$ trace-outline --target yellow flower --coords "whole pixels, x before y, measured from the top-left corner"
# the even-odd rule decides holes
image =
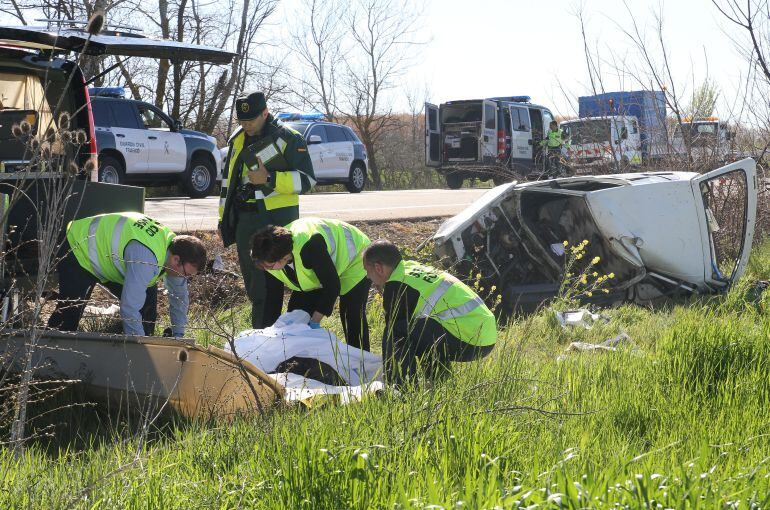
[[[574,257],[578,260],[582,258],[583,256],[583,254],[578,254]]]
[[[605,294],[608,294],[609,292],[609,290],[607,289],[602,289]]]
[[[587,284],[587,278],[584,274],[580,279],[580,282],[583,284]]]
[[[588,292],[585,294],[589,297],[592,297],[592,292],[588,291],[590,292]]]
[[[597,277],[598,276],[598,272],[594,271],[592,274],[593,277]]]
[[[592,259],[591,263],[594,264],[594,265],[599,263],[600,261],[600,257],[598,256],[596,256]]]
[[[563,246],[566,247],[570,244],[569,243],[566,239],[564,242],[563,240]]]
[[[497,288],[496,285],[492,285],[490,288],[490,292],[494,292],[496,289]]]
[[[589,244],[589,241],[584,239],[582,242],[582,244],[586,245]]]
[[[615,276],[614,272],[612,272],[607,276],[611,279],[613,279]]]
[[[568,278],[573,276],[573,274],[571,273],[567,273],[566,276]]]

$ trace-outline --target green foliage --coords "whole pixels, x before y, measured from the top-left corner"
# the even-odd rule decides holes
[[[625,306],[604,312],[611,320],[588,330],[561,330],[547,309],[534,316],[513,320],[501,333],[496,350],[483,362],[457,365],[451,378],[367,399],[362,404],[306,412],[296,408],[273,413],[264,419],[242,419],[232,423],[180,423],[155,433],[147,440],[125,425],[79,449],[63,446],[56,451],[34,444],[21,459],[7,450],[0,450],[0,507],[7,508],[516,508],[762,508],[770,504],[770,470],[768,466],[770,410],[770,319],[765,312],[764,295],[752,296],[749,278],[767,278],[770,247],[763,246],[751,261],[748,278],[725,296],[653,309]],[[621,332],[629,334],[637,348],[599,354],[565,353],[565,344],[572,341],[600,342]],[[373,325],[381,321],[381,303],[377,297],[370,305]],[[324,324],[341,330],[336,319]]]

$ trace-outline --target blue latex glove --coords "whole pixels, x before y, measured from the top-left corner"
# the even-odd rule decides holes
[[[319,322],[310,321],[308,324],[308,326],[312,329],[320,329],[321,327]]]

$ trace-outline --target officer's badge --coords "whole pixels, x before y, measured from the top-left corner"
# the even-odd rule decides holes
[[[241,103],[241,110],[244,112],[248,112],[249,110],[249,106],[248,102],[245,102],[245,101]]]

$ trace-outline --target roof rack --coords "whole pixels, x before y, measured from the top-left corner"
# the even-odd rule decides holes
[[[88,23],[88,21],[78,20],[58,19],[50,18],[39,18],[34,21],[45,22],[51,25],[68,25],[85,27]],[[103,28],[124,30],[132,32],[144,32],[140,28],[124,25],[105,23]]]

